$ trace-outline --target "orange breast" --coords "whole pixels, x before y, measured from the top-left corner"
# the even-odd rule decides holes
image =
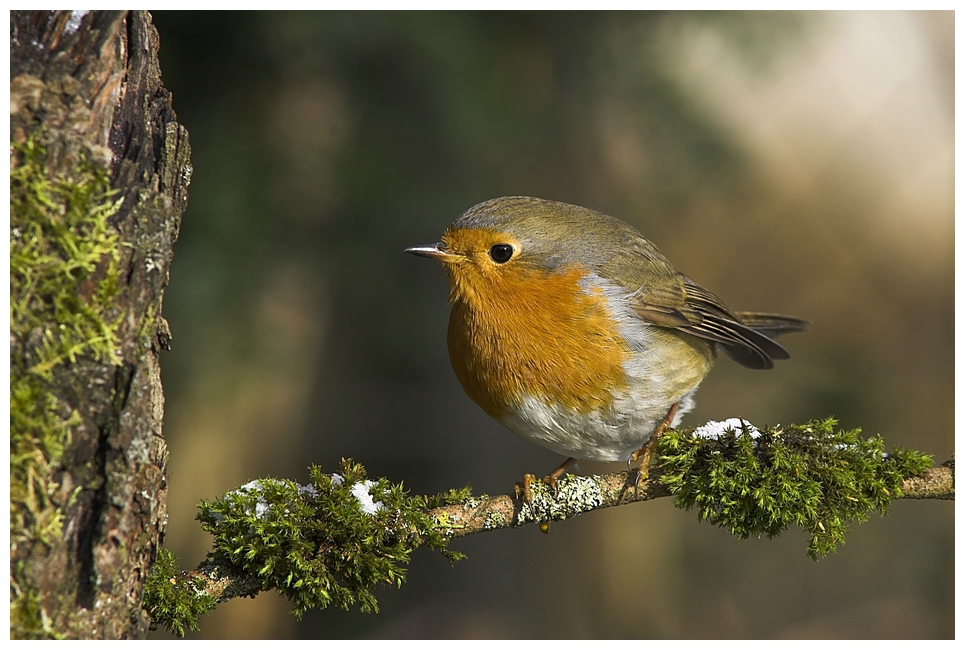
[[[631,352],[607,309],[605,297],[600,293],[586,294],[578,284],[585,271],[579,267],[571,267],[562,272],[547,273],[540,270],[522,268],[475,285],[470,293],[455,295],[449,325],[448,342],[451,364],[466,393],[491,416],[499,420],[524,396],[531,396],[561,404],[579,413],[589,413],[612,403],[612,390],[626,388],[627,380],[623,367]]]

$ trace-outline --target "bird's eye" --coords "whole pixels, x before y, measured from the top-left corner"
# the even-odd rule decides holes
[[[489,252],[491,259],[495,262],[501,264],[510,260],[513,255],[514,251],[513,247],[508,244],[497,244],[492,246]]]

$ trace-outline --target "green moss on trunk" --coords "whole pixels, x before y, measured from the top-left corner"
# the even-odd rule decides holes
[[[11,497],[10,521],[12,566],[11,636],[19,638],[54,636],[38,605],[38,594],[16,560],[18,547],[51,543],[61,536],[64,512],[79,488],[64,496],[57,478],[60,460],[71,439],[71,429],[81,418],[50,390],[50,382],[58,369],[83,357],[117,364],[117,317],[110,317],[118,282],[118,237],[107,221],[120,207],[102,169],[83,160],[68,176],[47,178],[46,153],[35,136],[22,145],[12,145],[13,163],[11,173],[11,303],[11,399],[10,403]]]

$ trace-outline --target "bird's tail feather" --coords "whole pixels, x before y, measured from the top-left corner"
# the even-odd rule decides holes
[[[767,336],[773,336],[790,333],[807,331],[811,323],[809,320],[785,315],[757,312],[734,312],[737,317],[749,328]]]

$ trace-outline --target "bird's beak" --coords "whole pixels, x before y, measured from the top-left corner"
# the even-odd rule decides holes
[[[452,261],[458,256],[448,251],[446,246],[442,241],[432,244],[412,247],[405,249],[405,252],[443,262]]]

